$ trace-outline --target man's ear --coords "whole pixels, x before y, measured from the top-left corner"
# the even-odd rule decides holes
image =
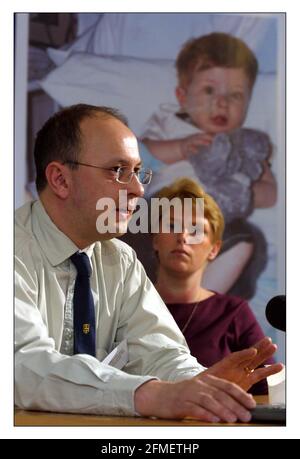
[[[183,88],[179,86],[177,86],[175,90],[175,94],[178,102],[181,107],[184,108],[186,100],[186,90]]]
[[[48,185],[56,196],[62,199],[66,199],[68,197],[70,188],[70,182],[71,178],[70,173],[70,169],[66,166],[61,163],[56,161],[52,161],[52,162],[48,164],[46,168],[45,173],[48,183]]]
[[[220,250],[222,245],[222,241],[220,240],[219,240],[214,243],[210,252],[208,256],[208,261],[213,261],[217,256]]]

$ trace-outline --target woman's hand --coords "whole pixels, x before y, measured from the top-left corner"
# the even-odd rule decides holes
[[[267,377],[280,371],[284,366],[280,363],[273,364],[266,367],[257,368],[273,355],[277,348],[270,338],[266,337],[261,340],[252,348],[233,353],[223,359],[203,372],[197,377],[201,378],[206,374],[213,375],[230,381],[238,385],[246,391],[254,384]]]

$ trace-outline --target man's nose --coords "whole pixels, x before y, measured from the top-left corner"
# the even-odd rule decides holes
[[[131,194],[137,197],[142,197],[144,194],[144,188],[142,184],[140,182],[137,175],[135,174],[133,174],[131,181],[127,184],[128,194]]]

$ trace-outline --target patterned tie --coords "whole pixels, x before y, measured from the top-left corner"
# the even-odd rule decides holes
[[[95,324],[95,314],[94,303],[90,283],[91,268],[88,256],[83,252],[78,252],[69,257],[77,269],[77,276],[75,285],[73,301],[74,309],[74,354],[80,354],[84,353],[94,356],[96,355]]]

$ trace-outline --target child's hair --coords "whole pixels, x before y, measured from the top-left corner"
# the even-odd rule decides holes
[[[258,70],[258,63],[254,54],[243,41],[235,37],[225,33],[211,33],[211,34],[192,39],[186,42],[179,53],[176,60],[176,65],[179,85],[185,88],[191,81],[194,74],[195,70],[205,70],[214,67],[241,68],[244,70],[249,79],[251,90],[254,84]]]
[[[168,186],[166,186],[156,193],[155,198],[166,198],[170,200],[174,198],[179,198],[183,203],[185,198],[192,198],[196,203],[196,198],[204,198],[204,216],[208,221],[211,227],[212,233],[212,243],[222,239],[224,228],[224,218],[221,209],[213,198],[203,190],[203,188],[195,181],[189,178],[179,178]]]

